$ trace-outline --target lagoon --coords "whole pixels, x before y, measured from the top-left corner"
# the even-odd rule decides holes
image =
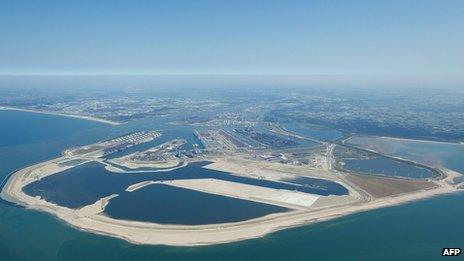
[[[439,174],[430,169],[414,165],[404,162],[395,160],[385,157],[375,157],[377,158],[361,159],[342,159],[341,162],[343,164],[343,168],[349,171],[355,172],[359,172],[363,174],[374,175],[380,175],[394,177],[398,177],[414,179],[425,179],[435,177]]]
[[[125,193],[126,188],[133,184],[148,180],[155,181],[160,181],[180,179],[190,179],[211,178],[277,189],[297,190],[302,192],[327,196],[328,195],[344,195],[348,193],[347,189],[341,185],[332,181],[317,179],[306,179],[306,186],[291,181],[287,183],[267,180],[262,180],[233,175],[229,173],[203,168],[209,162],[198,162],[192,163],[184,167],[164,172],[150,172],[128,173],[124,174],[111,172],[105,169],[103,164],[96,162],[89,162],[50,176],[45,177],[24,187],[23,190],[26,194],[33,196],[39,196],[48,201],[63,206],[71,208],[78,208],[94,203],[101,198],[109,196],[113,194],[121,194]],[[143,202],[136,202],[143,205]]]
[[[151,222],[161,224],[199,225],[237,222],[268,215],[268,214],[288,211],[287,208],[245,200],[180,188],[162,184],[153,184],[144,187],[132,192],[126,193],[115,198],[111,199],[104,212],[108,216],[117,219]]]
[[[461,173],[464,173],[464,144],[427,141],[420,141],[399,139],[395,139],[383,137],[355,136],[347,141],[347,144],[377,151],[383,154],[406,159],[433,166],[443,166]]]

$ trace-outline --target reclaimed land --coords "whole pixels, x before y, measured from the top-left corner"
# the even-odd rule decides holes
[[[391,194],[390,196],[366,198],[361,196],[363,193],[354,190],[362,191],[366,186],[352,179],[343,180],[350,189],[351,200],[323,200],[318,203],[319,199],[313,204],[318,207],[297,209],[288,212],[272,214],[262,217],[240,222],[209,225],[162,225],[153,223],[122,220],[113,219],[102,214],[107,203],[114,195],[103,198],[92,204],[79,209],[71,209],[48,202],[38,197],[32,197],[23,192],[23,187],[46,176],[56,174],[73,166],[59,163],[68,161],[72,158],[65,156],[22,169],[14,173],[5,184],[1,194],[2,198],[28,208],[50,213],[74,227],[91,232],[120,238],[136,244],[168,245],[183,246],[204,245],[224,243],[259,237],[278,230],[323,221],[359,212],[401,204],[434,196],[458,191],[452,180],[460,174],[447,170],[441,170],[444,174],[442,179],[433,181],[436,186],[426,187],[421,187],[417,190],[407,193]],[[200,189],[212,185],[211,180],[206,180],[204,184],[197,180],[195,184],[186,181],[184,185]],[[215,188],[215,193],[219,193],[227,188],[227,182],[219,184],[226,187]],[[249,187],[245,187],[245,192],[253,196],[258,195]],[[227,169],[223,160],[220,164],[216,164],[215,169],[221,165]],[[257,194],[261,197],[267,192],[263,190]],[[176,182],[171,185],[182,186],[182,182]],[[380,196],[387,193],[380,191],[375,195]],[[260,174],[265,175],[265,169],[262,169]],[[243,173],[250,170],[238,170]],[[243,195],[234,195],[239,198]],[[336,202],[332,206],[331,202]]]

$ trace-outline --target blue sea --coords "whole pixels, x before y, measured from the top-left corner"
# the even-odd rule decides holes
[[[135,245],[121,240],[80,231],[66,225],[49,214],[0,203],[0,260],[143,260],[392,260],[440,260],[442,247],[464,247],[464,227],[462,223],[464,219],[464,193],[433,198],[403,205],[356,214],[317,224],[276,232],[262,238],[221,245],[197,247],[178,247]],[[64,117],[22,112],[0,111],[0,179],[2,180],[10,173],[19,168],[57,156],[67,147],[86,144],[120,135],[139,128],[162,126],[149,120],[118,126],[111,126],[99,123]],[[454,169],[464,169],[464,162],[452,161]]]

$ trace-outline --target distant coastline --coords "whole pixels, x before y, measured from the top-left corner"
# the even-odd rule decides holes
[[[380,138],[388,139],[392,140],[405,141],[415,142],[424,143],[431,143],[440,144],[459,145],[464,145],[464,141],[453,142],[449,141],[439,141],[431,140],[415,139],[411,139],[395,137],[384,136],[380,136]]]
[[[37,110],[12,107],[4,106],[0,106],[0,110],[7,110],[18,111],[36,113],[52,115],[59,116],[69,117],[87,120],[113,125],[118,125],[122,123],[110,120],[100,118],[91,116],[73,114],[69,114],[53,112]]]
[[[383,139],[397,141],[415,142],[420,143],[443,144],[452,145],[464,145],[464,141],[447,141],[431,140],[416,138],[405,138],[401,137],[383,136],[368,135],[362,134],[356,134],[347,137],[340,141],[343,143],[352,139],[359,138],[360,138]]]

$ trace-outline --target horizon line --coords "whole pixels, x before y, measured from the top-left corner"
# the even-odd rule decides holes
[[[464,74],[458,73],[387,73],[352,73],[354,72],[346,73],[227,73],[229,72],[221,73],[209,73],[205,72],[197,73],[140,73],[116,72],[107,72],[109,73],[101,72],[66,72],[62,73],[56,72],[51,73],[45,72],[41,73],[29,72],[10,73],[0,72],[0,76],[368,76],[389,76],[393,75],[398,76],[459,76],[464,78]]]

